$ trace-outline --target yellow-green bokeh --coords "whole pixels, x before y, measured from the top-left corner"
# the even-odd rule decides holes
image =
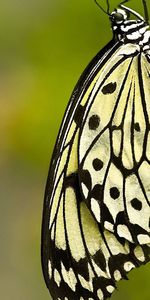
[[[65,108],[72,90],[82,71],[91,59],[111,38],[111,32],[108,17],[96,7],[93,0],[29,0],[1,0],[0,11],[0,129],[1,136],[0,151],[0,184],[1,206],[0,213],[1,239],[0,256],[1,260],[0,275],[0,296],[2,300],[50,300],[42,275],[40,261],[40,242],[41,220],[44,190],[51,154]],[[118,285],[119,291],[114,293],[112,300],[149,300],[149,281],[150,271],[148,265],[138,270],[134,271],[130,274],[130,281],[123,281]],[[140,12],[142,12],[141,0],[131,0],[129,4]],[[110,0],[113,8],[120,1]],[[104,5],[106,1],[100,0]]]

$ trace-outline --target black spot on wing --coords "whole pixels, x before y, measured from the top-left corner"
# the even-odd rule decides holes
[[[112,82],[106,85],[102,88],[102,93],[105,94],[111,94],[115,91],[117,86],[116,82],[112,83],[114,82]]]
[[[140,126],[138,122],[134,124],[134,129],[138,132],[140,132]]]
[[[127,226],[128,225],[127,220],[125,214],[125,213],[126,212],[123,211],[119,212],[116,218],[116,225],[122,224],[120,225],[126,225]]]
[[[81,105],[79,105],[76,110],[74,117],[74,120],[78,127],[80,127],[82,122],[85,108]]]
[[[145,235],[146,236],[150,234],[147,232],[147,231],[137,224],[131,224],[131,227],[134,232],[135,232],[136,236],[141,235]]]
[[[101,268],[101,270],[105,272],[106,270],[106,261],[104,255],[101,250],[99,250],[94,254],[93,259],[97,265]]]
[[[90,197],[95,199],[99,201],[100,202],[101,201],[103,196],[102,193],[102,186],[100,184],[96,184],[93,188],[90,194]]]
[[[149,262],[150,260],[150,249],[149,245],[141,245],[142,248],[144,253],[145,259],[145,263]]]
[[[118,198],[120,194],[120,193],[117,187],[114,187],[110,188],[110,194],[111,198],[115,199],[114,200]]]
[[[131,200],[131,204],[134,209],[140,211],[142,208],[142,202],[136,198],[135,198]]]
[[[95,114],[96,115],[92,115],[89,119],[89,124],[88,122],[89,126],[90,131],[91,130],[95,130],[99,127],[100,121],[100,117],[99,116]]]
[[[64,181],[64,186],[65,188],[70,187],[74,188],[74,190],[77,190],[79,185],[77,173],[72,173],[72,174],[65,178]]]
[[[91,176],[88,170],[82,170],[80,176],[81,183],[85,183],[84,184],[90,192],[92,184],[91,180]]]
[[[103,167],[103,163],[100,159],[96,158],[94,159],[92,165],[93,163],[93,167],[96,171],[100,171]]]
[[[86,257],[82,259],[81,259],[77,262],[75,262],[76,272],[78,274],[79,274],[84,277],[85,280],[89,280],[89,274],[88,270],[87,257]]]
[[[101,217],[103,222],[106,221],[113,225],[114,225],[114,221],[112,216],[108,208],[105,204],[106,203],[102,203],[101,212]]]

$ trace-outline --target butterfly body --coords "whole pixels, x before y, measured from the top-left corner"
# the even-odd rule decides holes
[[[116,282],[122,278],[126,278],[126,274],[131,270],[149,261],[149,250],[150,238],[149,234],[150,202],[150,87],[150,32],[146,23],[143,19],[129,20],[125,10],[119,9],[110,14],[114,38],[93,60],[82,75],[73,93],[65,115],[55,147],[47,183],[43,216],[42,239],[42,257],[43,271],[46,283],[54,300],[104,300],[108,298],[116,287]]]

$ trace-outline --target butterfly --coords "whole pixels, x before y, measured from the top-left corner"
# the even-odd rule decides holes
[[[110,20],[113,34],[113,38],[93,59],[82,74],[74,90],[69,103],[61,126],[52,157],[46,188],[43,213],[42,234],[42,265],[45,281],[53,300],[104,300],[110,297],[120,279],[127,279],[127,273],[133,269],[147,263],[150,259],[150,35],[147,5],[145,0],[142,1],[145,14],[145,19],[135,11],[125,6],[125,0],[110,14],[109,1],[107,1],[107,14]],[[98,6],[105,11],[96,0]],[[134,16],[133,20],[130,15]]]

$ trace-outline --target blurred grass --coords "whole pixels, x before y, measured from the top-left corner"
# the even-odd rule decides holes
[[[40,241],[41,219],[44,191],[50,158],[57,134],[65,108],[72,90],[82,71],[91,59],[111,38],[111,33],[107,16],[97,9],[92,0],[76,1],[61,0],[53,1],[44,0],[18,1],[2,0],[0,11],[0,100],[1,107],[0,114],[0,134],[1,138],[0,157],[0,176],[1,206],[0,214],[1,226],[1,242],[0,255],[1,259],[0,280],[1,299],[29,300],[50,299],[43,280],[40,263]],[[119,285],[119,291],[115,292],[112,298],[114,300],[149,300],[149,265],[138,270],[131,272],[129,282],[122,281]],[[131,1],[134,7],[138,7],[139,1]],[[119,2],[111,0],[113,7]]]

